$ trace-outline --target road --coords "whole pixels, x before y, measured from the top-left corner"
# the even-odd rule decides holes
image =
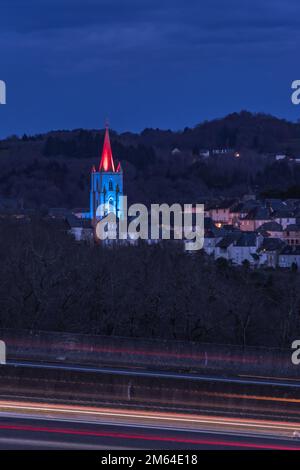
[[[293,437],[300,431],[299,396],[300,381],[293,379],[262,377],[222,377],[166,371],[157,371],[135,368],[129,369],[106,367],[94,367],[66,364],[10,361],[8,370],[20,368],[21,377],[31,377],[28,383],[12,381],[10,386],[16,387],[5,391],[5,379],[0,388],[0,449],[189,449],[300,449],[300,441]],[[125,403],[116,402],[113,408],[108,403],[114,401],[114,397],[104,399],[104,389],[100,388],[100,398],[107,404],[96,402],[92,405],[79,398],[93,396],[98,382],[101,386],[106,376],[114,377],[108,381],[108,394],[110,389],[110,383],[121,382],[121,377],[128,377],[124,385],[132,384],[134,379],[146,379],[152,395],[157,381],[163,384],[160,390],[168,395],[175,384],[182,384],[185,401],[188,396],[197,404],[197,412],[190,407],[189,411],[181,406],[180,395],[177,403],[173,397],[172,408],[157,395],[156,407],[149,409],[149,399],[132,402],[130,397]],[[59,369],[64,384],[60,390],[57,386],[56,373]],[[79,402],[65,399],[71,393],[75,394],[72,388],[76,387],[75,395]],[[77,382],[68,381],[68,374],[75,374]],[[132,386],[139,390],[139,382]],[[38,397],[42,391],[43,401]],[[44,372],[37,378],[38,371]]]
[[[61,402],[67,402],[67,396],[73,402],[90,404],[94,402],[111,405],[115,402],[119,404],[146,408],[163,407],[165,411],[170,411],[182,409],[210,414],[243,415],[250,417],[261,418],[285,419],[300,421],[300,381],[292,378],[245,376],[226,377],[209,374],[186,373],[164,370],[152,370],[141,368],[125,368],[106,366],[99,367],[84,365],[21,361],[13,361],[9,360],[7,369],[3,367],[0,384],[0,397],[5,398],[9,397],[35,399],[42,397],[55,398]],[[17,377],[22,377],[21,382]]]
[[[182,414],[132,411],[124,409],[113,409],[78,407],[73,406],[1,401],[0,406],[0,449],[92,449],[96,450],[131,449],[185,449],[263,449],[286,450],[293,449],[300,450],[300,441],[291,438],[296,426],[292,423],[284,423],[260,421]]]

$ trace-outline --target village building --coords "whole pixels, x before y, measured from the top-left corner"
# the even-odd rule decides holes
[[[269,209],[265,207],[257,207],[257,208],[250,210],[250,211],[245,217],[240,220],[240,229],[243,231],[255,231],[262,225],[270,221],[271,217]]]
[[[257,251],[259,258],[259,267],[265,267],[274,268],[278,267],[279,261],[279,254],[285,245],[284,241],[278,238],[264,238],[263,242]]]
[[[275,221],[271,221],[263,224],[258,228],[257,232],[267,237],[278,238],[283,238],[283,229],[281,225]]]
[[[296,245],[300,245],[300,225],[298,224],[292,224],[287,226],[283,232],[283,238],[287,244],[292,246]]]
[[[285,246],[279,254],[279,257],[278,266],[282,268],[288,268],[290,269],[294,267],[298,269],[300,268],[300,246]]]

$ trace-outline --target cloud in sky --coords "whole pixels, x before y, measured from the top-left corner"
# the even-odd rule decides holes
[[[195,0],[66,0],[1,0],[0,33],[1,78],[7,80],[11,96],[11,106],[0,110],[1,134],[15,130],[36,131],[50,127],[90,126],[103,117],[101,109],[92,109],[95,102],[111,115],[119,128],[131,127],[138,129],[148,125],[168,127],[178,127],[237,109],[245,108],[269,111],[294,117],[296,112],[288,101],[289,81],[295,79],[297,48],[300,37],[300,6],[297,1],[259,0],[213,0],[200,2]],[[227,96],[215,98],[220,82]],[[6,113],[6,124],[1,118]],[[56,110],[60,107],[59,117]]]

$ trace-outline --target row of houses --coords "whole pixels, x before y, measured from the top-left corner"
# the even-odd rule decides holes
[[[222,257],[235,264],[242,264],[245,260],[253,266],[280,267],[285,268],[300,267],[300,199],[292,199],[284,201],[276,199],[257,200],[253,197],[243,200],[234,200],[210,201],[205,204],[205,233],[204,250],[216,259]]]
[[[206,201],[205,206],[204,243],[203,250],[215,259],[222,258],[235,265],[242,265],[245,261],[254,267],[291,268],[297,266],[300,270],[300,199],[292,199],[284,201],[275,199],[257,200],[250,195],[240,200],[235,199],[214,201]],[[78,241],[84,240],[93,241],[93,229],[89,221],[79,218],[81,208],[71,210],[62,208],[51,208],[48,213],[47,218],[51,221],[63,221],[68,232]],[[18,207],[11,207],[7,207],[0,209],[0,218],[7,217],[17,220],[30,220],[32,214]]]
[[[205,215],[212,218],[213,221],[220,226],[225,225],[232,225],[246,231],[256,231],[262,224],[269,222],[276,222],[281,225],[284,229],[289,225],[296,224],[300,219],[300,199],[292,199],[285,201],[274,199],[258,200],[251,198],[244,201],[240,201],[235,199],[216,201],[213,202],[209,201],[205,204]]]
[[[275,267],[290,268],[294,266],[300,267],[300,200],[296,199],[285,201],[269,199],[263,201],[257,200],[252,196],[247,196],[242,200],[235,199],[205,202],[205,224],[204,251],[216,259],[221,257],[234,264],[241,265],[246,261],[253,267]],[[93,231],[89,221],[78,218],[82,209],[74,209],[70,211],[66,209],[50,209],[48,216],[52,218],[64,218],[67,223],[69,232],[78,241],[93,239]]]

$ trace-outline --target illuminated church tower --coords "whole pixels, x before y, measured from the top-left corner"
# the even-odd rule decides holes
[[[105,216],[110,212],[114,212],[119,219],[122,215],[122,210],[120,198],[123,194],[123,171],[119,162],[116,168],[114,161],[111,148],[108,126],[106,126],[104,142],[101,159],[98,171],[96,171],[95,167],[92,168],[91,177],[90,206],[90,218],[94,221]]]

